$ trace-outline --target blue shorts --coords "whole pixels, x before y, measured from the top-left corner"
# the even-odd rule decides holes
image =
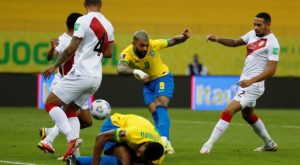
[[[144,98],[144,102],[146,106],[151,103],[155,101],[155,99],[159,96],[165,96],[169,98],[170,99],[172,98],[174,90],[174,82],[172,73],[170,73],[166,75],[152,81],[149,81],[151,82],[145,84],[143,90]]]
[[[104,132],[111,130],[113,130],[119,128],[118,126],[113,125],[113,123],[112,123],[110,118],[107,118],[103,123],[100,130],[101,133]],[[109,156],[109,150],[110,150],[116,146],[117,145],[119,144],[117,142],[113,142],[107,141],[105,144],[103,151],[104,151],[104,154],[108,154]]]

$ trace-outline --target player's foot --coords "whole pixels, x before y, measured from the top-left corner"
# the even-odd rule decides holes
[[[211,151],[212,147],[213,146],[208,144],[208,143],[207,143],[203,144],[203,145],[200,151],[198,151],[202,154],[209,154]]]
[[[76,161],[76,156],[75,155],[71,155],[67,157],[66,160],[67,165],[76,165],[77,164]]]
[[[53,147],[51,143],[47,143],[40,141],[37,146],[37,147],[43,151],[43,152],[48,153],[55,153],[55,149]]]
[[[171,155],[175,154],[175,151],[171,144],[172,143],[168,140],[167,140],[165,148],[165,154],[167,155]]]
[[[258,152],[271,151],[277,151],[278,150],[278,146],[272,139],[271,141],[262,146],[255,149],[253,150]]]
[[[67,160],[66,159],[69,155],[73,155],[76,149],[80,147],[82,145],[83,141],[82,139],[78,138],[73,140],[72,140],[69,142],[68,143],[67,150],[64,155],[63,158],[63,160]]]
[[[39,128],[39,131],[40,139],[43,140],[46,138],[47,134],[47,128]]]

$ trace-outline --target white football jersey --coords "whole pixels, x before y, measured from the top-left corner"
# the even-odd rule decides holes
[[[64,50],[68,47],[71,41],[72,37],[73,36],[69,36],[67,33],[63,33],[60,37],[59,35],[58,41],[59,39],[59,43],[55,49],[59,54],[60,56]],[[70,57],[66,62],[59,67],[59,72],[61,76],[63,76],[67,74],[71,69],[73,65],[74,61],[74,55],[71,56],[73,57]]]
[[[102,52],[106,49],[109,42],[114,42],[114,29],[112,25],[101,13],[97,12],[89,12],[88,14],[78,18],[74,26],[74,32],[73,36],[77,37],[82,38],[82,40],[75,54],[74,64],[72,70],[75,70],[75,74],[88,76],[95,77],[102,77],[102,60],[103,56]]]
[[[254,30],[253,30],[241,37],[241,38],[243,42],[247,44],[247,58],[246,56],[244,67],[241,76],[241,80],[248,79],[250,79],[256,76],[264,71],[267,65],[268,60],[275,61],[279,61],[279,50],[280,52],[278,40],[276,38],[273,33],[271,33],[265,36],[261,37],[257,37]]]

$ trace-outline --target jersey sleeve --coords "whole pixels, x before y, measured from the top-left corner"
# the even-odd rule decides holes
[[[155,47],[159,49],[162,49],[167,47],[168,45],[168,40],[166,39],[156,39],[158,40],[154,40],[152,41],[153,47]]]
[[[267,49],[268,53],[268,60],[275,61],[279,61],[279,56],[280,48],[278,42],[274,42],[270,43],[270,44]]]
[[[127,52],[127,49],[126,49],[122,51],[120,55],[120,61],[124,61],[128,63],[130,63],[131,59],[131,55],[130,57],[128,50]]]
[[[79,38],[84,38],[85,35],[84,22],[82,18],[84,17],[79,17],[75,23],[74,27],[74,31],[73,36],[75,36]]]
[[[254,30],[251,31],[242,36],[241,39],[245,44],[248,44],[251,34],[252,33],[254,33]]]
[[[134,131],[137,130],[130,127],[126,128],[119,128],[115,130],[114,135],[114,140],[118,142],[130,142],[135,140],[131,137],[133,137],[132,134],[133,136],[136,132]]]

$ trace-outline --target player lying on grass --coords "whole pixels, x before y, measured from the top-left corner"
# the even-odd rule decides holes
[[[93,156],[77,157],[73,155],[66,160],[69,165],[83,165],[87,164],[100,165],[113,165],[117,164],[128,165],[132,164],[149,165],[161,164],[164,158],[164,147],[167,143],[160,136],[153,125],[146,119],[140,116],[131,114],[125,115],[116,113],[105,120],[101,128],[101,133],[97,135],[96,140],[94,147],[94,151]],[[105,156],[100,157],[103,151]]]

